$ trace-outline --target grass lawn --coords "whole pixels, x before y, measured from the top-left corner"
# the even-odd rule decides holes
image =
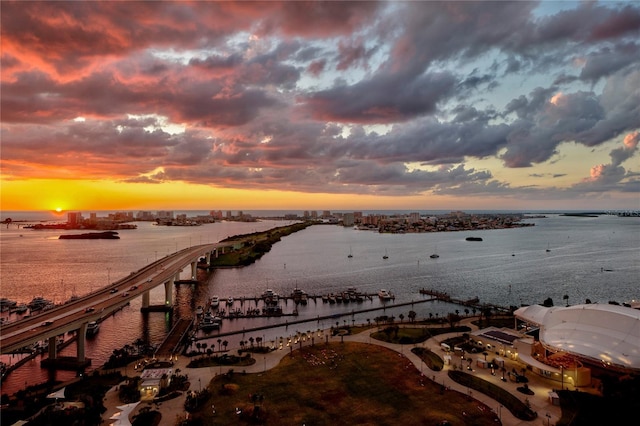
[[[193,414],[194,424],[219,425],[238,424],[309,425],[434,425],[446,420],[455,425],[499,425],[496,416],[488,407],[457,392],[444,390],[441,386],[422,376],[413,364],[396,352],[377,346],[350,342],[325,344],[302,348],[285,357],[277,367],[262,374],[247,374],[235,373],[229,376],[219,376],[210,383],[211,399],[202,405],[202,410]],[[216,414],[212,413],[211,404],[215,404]]]

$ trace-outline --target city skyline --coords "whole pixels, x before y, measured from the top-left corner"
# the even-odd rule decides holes
[[[640,4],[630,2],[106,2],[2,2],[1,210],[99,211],[110,210],[380,210],[620,210],[640,208],[640,88]]]

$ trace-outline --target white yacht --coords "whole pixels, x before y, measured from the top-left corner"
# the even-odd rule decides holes
[[[92,321],[87,324],[86,331],[86,336],[89,337],[95,336],[98,332],[100,327],[99,323],[95,321]]]
[[[388,290],[384,289],[380,289],[378,293],[380,299],[384,301],[390,300],[392,299],[392,295],[391,294]]]
[[[220,300],[219,296],[215,295],[211,298],[210,303],[211,308],[217,309],[219,305]]]

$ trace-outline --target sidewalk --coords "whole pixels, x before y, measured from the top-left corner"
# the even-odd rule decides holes
[[[383,346],[399,353],[413,363],[418,370],[423,372],[425,377],[461,393],[466,394],[483,403],[496,412],[505,426],[523,426],[555,424],[561,416],[561,408],[551,404],[547,393],[558,385],[554,382],[544,379],[532,373],[527,375],[529,388],[535,395],[524,395],[515,389],[522,385],[509,381],[503,382],[499,373],[492,375],[490,370],[473,366],[472,374],[497,385],[507,390],[522,401],[528,399],[532,409],[538,413],[538,418],[532,422],[519,420],[497,402],[483,394],[469,389],[449,379],[447,372],[453,366],[447,366],[441,371],[435,372],[427,368],[418,356],[411,352],[412,345],[394,344],[371,339],[370,334],[376,328],[372,328],[355,335],[344,336],[344,342],[358,342]],[[186,368],[190,357],[181,356],[174,364],[174,371],[179,368],[182,374],[188,374],[190,385],[189,391],[197,391],[208,385],[216,375],[226,373],[230,367]],[[184,407],[187,391],[180,397],[157,404],[140,403],[131,414],[130,419],[143,407],[150,405],[162,413],[162,417],[159,426],[174,426],[178,417],[184,418],[186,414]],[[278,349],[267,354],[253,354],[256,361],[253,365],[240,368],[248,373],[259,373],[272,368],[279,364],[281,359],[290,353],[290,348]],[[120,411],[117,406],[122,404],[118,399],[116,387],[112,387],[105,396],[104,403],[106,410],[102,417],[105,424],[110,425],[115,421],[109,419],[112,415]],[[451,333],[433,337],[419,345],[436,353],[441,353],[440,342],[450,337],[456,336],[461,333]],[[523,365],[505,358],[505,367],[509,372],[513,368],[519,371]],[[478,328],[471,324],[471,319],[466,319],[461,323],[474,329]],[[339,342],[340,337],[329,337],[330,342]],[[306,341],[301,346],[310,346],[312,342]],[[127,369],[128,373],[134,371],[132,367]],[[301,347],[296,344],[293,351]],[[315,344],[322,344],[318,339]],[[410,325],[406,323],[399,326]]]

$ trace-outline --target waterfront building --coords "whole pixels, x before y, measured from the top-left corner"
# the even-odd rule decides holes
[[[355,221],[354,214],[352,213],[345,213],[343,216],[343,226],[347,227],[351,227],[354,226]]]
[[[158,219],[167,220],[172,220],[174,216],[174,212],[172,211],[158,211],[156,215],[157,220]]]
[[[67,215],[67,223],[72,226],[74,226],[79,225],[82,221],[83,220],[82,215],[80,212],[68,212]]]
[[[139,389],[141,401],[152,401],[159,394],[161,390],[169,386],[173,372],[172,368],[145,368],[140,376]]]
[[[141,221],[153,221],[155,218],[153,214],[153,213],[146,211],[139,211],[136,215],[136,220]]]
[[[609,304],[582,304],[565,307],[548,307],[537,305],[523,307],[513,312],[517,322],[521,322],[520,327],[527,331],[527,337],[514,341],[514,348],[520,361],[528,365],[533,372],[545,377],[575,386],[585,386],[591,384],[591,373],[594,369],[615,375],[638,374],[640,370],[640,310],[624,306]]]
[[[421,216],[419,212],[413,212],[409,214],[409,222],[413,224],[414,223],[419,223],[421,220]]]

